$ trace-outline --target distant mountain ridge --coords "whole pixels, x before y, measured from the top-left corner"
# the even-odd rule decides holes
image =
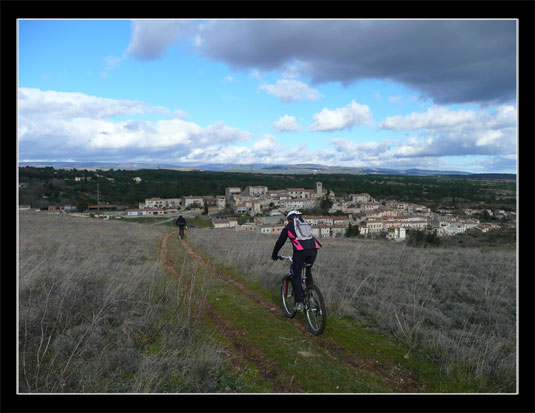
[[[244,173],[285,174],[334,174],[379,175],[422,176],[451,175],[497,176],[512,179],[516,178],[516,174],[491,173],[481,174],[459,171],[426,170],[413,168],[404,170],[383,168],[370,168],[339,166],[329,166],[314,164],[283,165],[258,163],[252,164],[232,164],[228,163],[214,164],[182,165],[176,164],[139,163],[87,162],[19,162],[19,166],[52,167],[59,169],[119,169],[130,170],[153,169],[166,169],[188,171],[240,172]]]

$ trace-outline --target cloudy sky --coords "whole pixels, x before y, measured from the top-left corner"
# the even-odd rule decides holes
[[[18,20],[18,137],[19,161],[92,161],[168,163],[186,165],[213,163],[312,163],[344,166],[516,173],[517,152],[517,109],[516,104],[517,24],[515,20],[491,20]]]

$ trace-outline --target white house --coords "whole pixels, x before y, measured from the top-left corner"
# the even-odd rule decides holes
[[[289,194],[292,199],[301,198],[306,198],[308,194],[308,192],[303,188],[287,188],[287,190]]]
[[[246,223],[242,225],[238,225],[234,228],[238,231],[244,231],[255,232],[257,229],[257,225],[254,223]]]
[[[345,235],[347,228],[347,226],[341,225],[333,225],[331,228],[331,236],[336,237],[342,237]]]
[[[241,191],[241,188],[239,187],[229,187],[225,188],[225,197],[228,202],[232,196],[236,195],[240,195]]]
[[[303,209],[305,204],[303,201],[293,199],[291,200],[281,201],[280,203],[280,207],[286,211]]]
[[[216,197],[216,205],[218,210],[222,210],[225,209],[226,204],[225,197],[220,195],[219,195],[217,196]]]
[[[184,207],[186,207],[196,205],[202,207],[204,206],[204,200],[202,196],[186,196],[182,199],[184,200]]]
[[[333,217],[332,218],[332,222],[333,226],[339,226],[346,227],[349,225],[350,221],[349,216],[335,216]]]
[[[148,199],[145,199],[145,206],[148,208],[163,208],[165,201],[164,199],[160,198],[152,198]]]
[[[305,220],[306,220],[311,224],[315,225],[319,225],[324,224],[333,225],[333,220],[334,218],[330,216],[304,216]]]
[[[244,194],[247,195],[257,197],[261,196],[266,195],[268,191],[268,187],[266,186],[247,186],[244,191]]]
[[[262,225],[257,227],[257,231],[264,234],[271,234],[272,232],[272,228],[268,225]]]
[[[146,216],[147,214],[147,210],[145,209],[127,209],[126,212],[127,212],[127,216]]]
[[[378,203],[361,203],[360,205],[361,211],[369,211],[380,208],[382,205],[383,204],[376,202]]]
[[[327,237],[331,236],[331,226],[327,224],[321,224],[316,226],[320,229],[320,237]]]
[[[390,239],[398,240],[402,240],[406,238],[406,229],[402,227],[393,227],[388,229],[387,238]]]
[[[244,204],[236,204],[233,209],[234,209],[235,212],[240,214],[244,214],[248,212],[248,207]]]
[[[230,224],[228,219],[212,219],[212,224],[215,229],[222,228],[230,228]]]
[[[278,223],[276,224],[267,224],[259,225],[255,228],[257,228],[257,232],[267,234],[278,234],[282,231],[286,224],[282,224]]]
[[[384,224],[382,220],[369,220],[366,224],[369,233],[378,233],[384,230]]]
[[[162,199],[164,198],[148,198],[150,199],[145,199],[145,204],[143,205],[147,208],[176,208],[180,206],[180,198]]]
[[[369,203],[372,199],[372,198],[369,194],[365,193],[361,193],[363,194],[350,194],[350,198],[352,202],[355,202],[360,204],[365,203]]]

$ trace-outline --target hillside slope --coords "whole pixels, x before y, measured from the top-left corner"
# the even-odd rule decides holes
[[[222,231],[215,236],[214,230],[187,230],[187,241],[178,240],[175,228],[164,225],[130,223],[34,213],[20,213],[19,300],[19,388],[22,393],[428,393],[510,392],[514,385],[514,361],[514,339],[507,334],[515,326],[510,295],[515,288],[509,284],[515,256],[495,251],[488,255],[444,250],[414,256],[405,249],[392,249],[386,244],[363,244],[349,255],[340,246],[350,241],[325,242],[316,267],[316,282],[325,294],[328,313],[327,328],[319,338],[308,332],[303,314],[289,320],[282,313],[279,295],[280,280],[288,268],[267,259],[274,240],[269,236]],[[438,276],[428,280],[425,268],[440,265],[453,276],[447,282],[455,284],[458,276],[466,279],[455,300],[445,301],[448,290]],[[455,347],[444,353],[454,361],[449,364],[432,356],[438,352],[420,339],[422,333],[432,338],[436,346],[451,339]],[[455,275],[450,261],[461,261],[466,273]],[[479,280],[487,282],[481,297],[474,295]],[[462,362],[475,355],[479,371]],[[378,254],[389,259],[363,265]],[[454,313],[461,317],[469,316],[459,328]],[[494,365],[495,351],[499,351],[501,364]],[[438,325],[442,335],[433,334],[432,324]],[[355,263],[362,269],[354,275],[347,268],[356,268]],[[395,300],[405,296],[413,306]],[[481,341],[486,341],[486,353],[480,350]],[[481,266],[470,278],[465,275]],[[388,329],[389,322],[401,329]],[[466,260],[477,261],[470,268]],[[492,307],[495,313],[484,312]]]
[[[205,269],[205,279],[196,282],[213,282],[207,292],[206,298],[209,306],[207,315],[232,357],[237,373],[245,368],[254,371],[255,380],[260,379],[264,386],[263,391],[279,393],[293,392],[300,393],[365,393],[369,392],[380,393],[406,392],[413,393],[429,391],[440,392],[448,391],[448,387],[431,382],[431,376],[437,373],[433,367],[425,363],[408,360],[406,348],[394,344],[382,335],[342,319],[330,318],[328,330],[320,337],[309,334],[302,314],[291,320],[284,317],[278,301],[278,292],[271,292],[245,280],[237,273],[211,263],[196,252],[186,242],[170,237],[169,244],[164,247],[168,254],[167,265],[179,273],[177,262],[184,261],[184,253]]]
[[[329,316],[327,329],[322,337],[334,337],[356,351],[377,355],[372,339],[362,340],[360,335],[373,332],[387,341],[393,350],[389,357],[399,361],[428,360],[436,365],[433,369],[444,374],[442,388],[419,384],[428,391],[487,392],[512,392],[516,385],[516,258],[514,250],[463,248],[411,248],[404,244],[367,240],[325,239],[314,266],[315,282],[323,292]],[[280,307],[278,294],[281,276],[287,271],[286,266],[269,260],[276,236],[246,232],[204,229],[190,232],[188,242],[195,246],[195,250],[251,287],[255,285],[259,292],[269,296],[271,305]],[[281,253],[291,255],[291,247],[284,247]],[[420,378],[426,375],[420,371]]]

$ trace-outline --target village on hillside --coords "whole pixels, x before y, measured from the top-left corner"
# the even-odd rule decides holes
[[[505,226],[514,227],[516,213],[502,210],[493,211],[485,210],[487,214],[503,219],[501,223],[491,222],[482,222],[470,216],[483,212],[475,209],[465,209],[463,217],[454,216],[449,210],[432,211],[425,206],[411,203],[377,199],[366,193],[354,194],[338,198],[333,191],[324,189],[321,182],[316,182],[315,189],[289,188],[282,190],[269,190],[267,186],[227,187],[224,195],[188,196],[170,199],[150,198],[139,204],[139,208],[116,211],[115,206],[106,204],[89,205],[89,211],[96,212],[101,216],[131,218],[142,217],[177,216],[181,214],[189,218],[205,215],[211,218],[212,226],[215,230],[223,230],[250,231],[265,234],[279,234],[286,224],[286,213],[292,210],[304,210],[304,218],[310,222],[316,237],[342,237],[347,235],[349,229],[364,237],[382,237],[399,241],[404,240],[408,230],[423,230],[434,233],[439,236],[462,234],[473,228],[485,232]],[[306,211],[318,210],[323,199],[329,201],[328,215],[307,215]],[[49,211],[74,212],[69,205],[57,207],[53,206],[49,207]],[[239,219],[240,215],[249,219]]]

